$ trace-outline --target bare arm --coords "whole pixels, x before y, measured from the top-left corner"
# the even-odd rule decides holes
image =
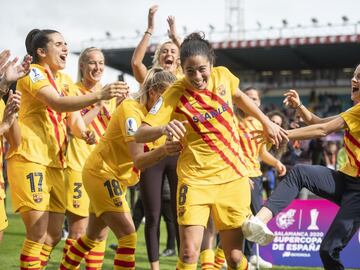
[[[283,102],[285,105],[293,108],[297,110],[297,111],[304,120],[306,124],[310,125],[315,124],[327,123],[328,122],[336,118],[338,116],[333,116],[325,118],[321,118],[317,116],[314,114],[303,105],[298,94],[296,90],[290,89],[292,90],[290,90],[284,94],[285,98]]]
[[[259,154],[262,161],[270,166],[274,167],[278,172],[280,176],[282,176],[286,174],[286,168],[282,162],[278,160],[273,156],[270,154],[266,148],[266,145],[261,145],[261,146]]]
[[[128,148],[133,161],[136,168],[142,170],[155,164],[164,158],[169,155],[174,155],[178,154],[181,150],[181,144],[176,141],[169,141],[167,140],[165,144],[153,150],[148,152],[144,152],[144,148],[143,144],[140,144],[133,141],[128,143]]]
[[[119,82],[121,81],[109,84],[105,86],[99,91],[79,96],[60,96],[54,88],[50,85],[44,87],[39,90],[36,97],[42,102],[51,108],[58,112],[68,112],[77,111],[90,105],[94,103],[102,100],[106,100],[110,99],[114,97],[125,96],[128,94],[129,88],[125,82]]]
[[[145,123],[143,123],[136,132],[134,136],[137,143],[142,143],[151,142],[156,140],[162,136],[164,135],[164,127],[162,126],[153,127]]]
[[[289,130],[288,131],[288,138],[291,140],[297,139],[300,140],[323,137],[333,132],[335,132],[345,128],[346,124],[342,117],[341,116],[337,116],[332,120],[326,123],[317,124],[311,125],[305,127]]]
[[[148,26],[140,42],[136,48],[135,48],[131,61],[132,70],[135,78],[139,83],[143,83],[147,73],[147,69],[145,65],[143,64],[143,60],[145,56],[147,48],[149,44],[151,36],[154,30],[154,18],[155,14],[158,9],[157,5],[150,7],[148,14]]]
[[[262,112],[250,98],[246,95],[238,88],[234,96],[233,95],[233,100],[237,107],[238,107],[242,110],[247,114],[252,116],[259,120],[263,126],[264,135],[270,142],[274,144],[278,147],[280,143],[283,139],[288,140],[286,135],[286,131],[277,125],[270,121],[268,117],[262,113]]]
[[[175,45],[179,48],[180,48],[182,42],[181,38],[177,35],[176,29],[175,18],[174,16],[168,16],[167,21],[169,26],[168,33],[169,38],[170,38]]]
[[[17,120],[17,115],[16,115],[20,107],[20,103],[21,97],[20,93],[15,92],[14,94],[10,89],[9,97],[5,108],[2,122],[0,125],[0,135],[4,135],[7,140],[12,148],[17,148],[19,145],[21,141],[21,134],[19,126]]]
[[[84,121],[86,126],[87,126],[96,118],[102,107],[102,105],[97,103],[95,106],[84,115],[82,117]]]
[[[96,143],[95,138],[95,134],[94,134],[89,130],[88,130],[82,117],[79,111],[75,111],[77,112],[72,112],[70,115],[69,121],[68,123],[72,133],[75,137],[85,140],[87,144],[92,144]]]

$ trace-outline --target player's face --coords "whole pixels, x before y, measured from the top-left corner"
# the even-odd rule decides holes
[[[360,102],[360,92],[359,94],[360,86],[360,66],[359,64],[355,70],[353,77],[351,81],[352,90],[351,99],[355,102],[357,103]]]
[[[179,51],[178,47],[174,44],[169,42],[162,45],[161,50],[160,48],[159,63],[160,65],[164,70],[169,71],[174,73],[176,70],[178,65]]]
[[[254,89],[252,89],[245,92],[245,93],[249,98],[253,100],[255,104],[259,107],[261,103],[258,91]]]
[[[187,80],[194,88],[199,90],[203,90],[207,88],[210,77],[212,66],[209,61],[208,58],[202,55],[196,55],[194,56],[188,57],[184,62],[183,67],[184,73]]]
[[[99,51],[98,50],[94,50],[87,53],[87,58],[86,60],[81,66],[84,81],[85,80],[94,83],[96,83],[100,81],[104,70],[105,62],[103,54]]]
[[[274,123],[280,126],[282,125],[282,118],[278,115],[273,115],[270,120]]]
[[[56,71],[64,69],[66,65],[66,61],[68,54],[68,49],[67,44],[64,39],[62,35],[59,33],[53,33],[48,36],[49,40],[48,44],[46,46],[45,50],[42,50],[42,55],[41,61],[49,66],[49,67],[52,71]]]

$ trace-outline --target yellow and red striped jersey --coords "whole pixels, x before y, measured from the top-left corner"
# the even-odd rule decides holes
[[[112,116],[104,136],[100,140],[88,158],[84,166],[84,170],[105,171],[110,173],[115,176],[126,185],[129,186],[136,184],[139,179],[139,170],[134,167],[132,159],[129,152],[127,143],[135,140],[134,135],[141,123],[147,111],[145,107],[134,100],[126,99],[118,106]]]
[[[243,156],[248,165],[249,173],[249,177],[257,177],[263,174],[260,169],[259,154],[261,145],[256,141],[251,139],[252,137],[252,131],[259,130],[263,129],[261,122],[255,118],[251,116],[246,116],[248,117],[242,118],[237,116],[238,124],[238,128],[240,140],[240,145]]]
[[[348,175],[355,177],[360,177],[360,120],[359,122],[360,116],[360,103],[351,108],[345,112],[344,112],[339,115],[343,118],[347,125],[344,136],[344,145],[346,152],[348,158],[346,164],[339,170]]]
[[[177,168],[177,172],[180,180],[185,183],[194,183],[202,185],[223,183],[232,181],[248,175],[248,170],[245,162],[240,155],[240,144],[236,121],[233,109],[233,104],[232,97],[238,88],[239,80],[229,70],[224,67],[215,67],[212,70],[206,90],[194,90],[185,78],[178,80],[170,87],[165,92],[154,105],[145,118],[144,122],[152,126],[166,125],[171,119],[176,119],[180,121],[189,121],[186,125],[187,131],[184,140],[184,148],[180,155]]]
[[[67,166],[74,170],[81,171],[85,162],[95,145],[89,145],[83,140],[79,138],[75,137],[70,137],[66,156],[67,160]],[[110,121],[111,115],[116,109],[116,99],[114,98],[108,101],[104,101],[104,104],[99,113],[89,125],[88,128],[94,132],[96,137],[96,141],[99,142],[100,138],[104,135],[106,129]],[[80,81],[76,85],[79,90],[77,94],[80,95],[84,95],[90,93],[84,86]],[[94,108],[94,104],[81,110],[81,115],[83,116],[87,114],[88,112]]]
[[[22,136],[20,145],[15,151],[11,151],[8,156],[19,155],[30,161],[38,163],[51,167],[62,168],[66,166],[65,153],[67,145],[66,122],[67,113],[59,113],[55,111],[42,102],[37,97],[38,91],[44,87],[52,85],[57,91],[60,96],[71,95],[75,95],[76,88],[70,77],[61,72],[57,72],[56,77],[52,78],[51,72],[42,66],[37,64],[31,64],[30,73],[17,82],[17,89],[22,93],[21,104],[19,112],[19,124]]]

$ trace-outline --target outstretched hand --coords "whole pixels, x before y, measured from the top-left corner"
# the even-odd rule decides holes
[[[291,89],[284,93],[284,95],[285,97],[283,102],[286,107],[290,107],[295,109],[299,107],[302,104],[299,96],[296,90]]]
[[[186,131],[184,124],[188,123],[188,121],[179,121],[175,119],[171,121],[167,124],[167,125],[163,127],[162,134],[167,136],[168,139],[172,140],[174,139],[178,141],[182,140],[182,138],[184,138]]]
[[[2,122],[6,124],[10,128],[13,124],[16,118],[17,118],[17,114],[20,108],[21,98],[21,93],[16,91],[10,90],[9,92],[9,96],[6,104],[3,116]]]
[[[154,20],[155,14],[157,11],[159,6],[158,5],[154,5],[149,8],[148,15],[148,26],[147,31],[150,31],[151,34],[154,29]]]
[[[22,64],[15,65],[18,61],[18,57],[16,57],[11,61],[7,62],[2,68],[3,73],[3,77],[7,83],[12,83],[23,77],[29,73],[30,71],[30,65],[32,60],[32,56],[26,55],[21,63]]]

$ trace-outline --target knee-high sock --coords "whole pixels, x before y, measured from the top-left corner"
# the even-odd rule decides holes
[[[225,258],[224,251],[219,247],[218,246],[215,252],[214,266],[214,270],[220,270],[225,262]]]
[[[176,265],[176,270],[196,270],[197,268],[197,263],[192,264],[188,264],[183,262],[179,259],[178,258],[177,267]]]
[[[20,269],[23,270],[40,270],[41,268],[40,252],[41,252],[43,244],[26,239],[25,240],[21,249],[20,262]]]
[[[125,236],[118,239],[118,246],[115,257],[114,262],[114,270],[131,270],[135,269],[135,252],[137,240],[137,236],[136,232],[133,233]]]
[[[103,262],[105,253],[106,245],[106,240],[102,241],[96,246],[88,252],[85,256],[86,270],[96,270],[101,269]]]
[[[43,244],[42,249],[40,253],[41,267],[41,269],[45,269],[48,263],[49,257],[53,249],[53,247],[46,244]]]
[[[84,235],[75,242],[68,250],[65,256],[62,260],[60,267],[61,270],[75,269],[79,266],[82,259],[85,255],[88,252],[93,248],[99,244],[100,242],[95,241],[88,238],[87,235]]]
[[[69,250],[72,245],[73,247],[73,244],[77,241],[74,239],[67,238],[65,241],[64,247],[63,250],[63,255],[62,259],[64,259],[68,250]],[[80,269],[80,264],[79,266],[75,269]]]
[[[214,268],[214,251],[211,249],[204,249],[200,254],[200,256],[201,270],[213,270]]]
[[[243,256],[240,262],[236,268],[233,268],[229,266],[228,267],[227,269],[230,270],[248,270],[248,263],[247,259],[243,254]]]

